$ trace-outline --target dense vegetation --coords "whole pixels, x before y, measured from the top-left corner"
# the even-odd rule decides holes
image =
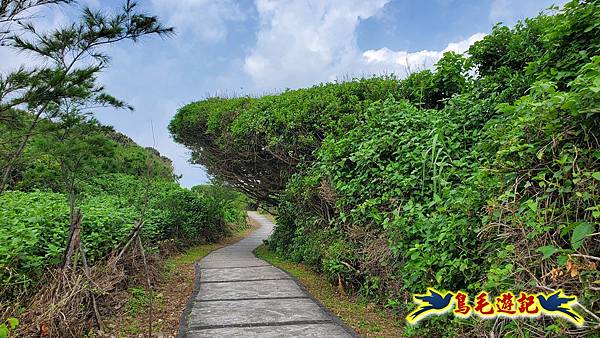
[[[577,331],[556,320],[539,320],[526,323],[508,321],[500,325],[456,319],[448,326],[449,317],[429,320],[416,328],[408,328],[407,333],[456,335],[493,330],[499,333],[522,334],[524,325],[538,335],[593,333],[599,323],[600,299],[598,292],[600,241],[598,230],[600,214],[600,1],[571,1],[561,8],[522,22],[511,28],[497,24],[489,35],[469,48],[465,56],[447,52],[432,70],[421,71],[401,80],[392,77],[361,79],[340,83],[330,83],[258,98],[208,99],[181,107],[169,126],[176,140],[192,149],[192,161],[206,165],[212,175],[224,180],[266,204],[277,206],[278,225],[269,245],[274,250],[323,272],[333,281],[400,312],[411,309],[411,294],[431,286],[445,290],[486,291],[522,290],[537,292],[559,288],[578,296],[589,325]]]
[[[227,187],[217,184],[195,187],[191,190],[183,188],[177,183],[170,160],[162,156],[153,148],[142,148],[125,136],[93,121],[77,125],[86,131],[85,136],[79,134],[75,143],[54,143],[54,133],[47,132],[34,135],[25,150],[22,160],[13,172],[14,180],[9,190],[0,195],[0,237],[3,243],[0,249],[0,300],[5,310],[18,318],[21,311],[28,310],[28,300],[40,284],[48,281],[48,270],[63,266],[70,230],[70,193],[64,184],[65,178],[63,163],[70,158],[60,151],[60,147],[77,157],[77,169],[71,173],[75,175],[75,204],[82,216],[81,237],[88,263],[93,266],[120,251],[134,232],[136,224],[143,220],[140,234],[147,252],[161,254],[164,246],[183,248],[193,244],[214,242],[230,234],[230,225],[245,225],[245,198]],[[0,141],[10,141],[11,133],[18,132],[18,127],[1,134]],[[58,128],[54,123],[45,122],[39,127],[48,130]],[[7,126],[0,124],[0,131]]]
[[[93,262],[104,257],[125,243],[136,222],[144,215],[143,238],[151,245],[169,239],[176,239],[182,244],[216,240],[227,234],[226,223],[244,223],[244,218],[239,207],[237,195],[219,196],[220,190],[228,191],[225,187],[199,187],[194,191],[182,188],[176,181],[170,161],[151,148],[144,149],[123,135],[95,122],[88,122],[85,127],[87,133],[85,137],[78,136],[77,145],[81,142],[91,147],[75,154],[80,158],[85,153],[86,159],[78,162],[79,169],[85,169],[85,177],[77,177],[77,200],[83,216],[82,225],[82,238],[89,260]],[[13,296],[39,282],[47,267],[61,265],[69,232],[69,203],[68,192],[64,186],[61,162],[64,157],[54,155],[48,147],[56,151],[57,145],[53,143],[51,132],[34,136],[25,151],[21,164],[14,173],[15,180],[13,190],[0,194],[0,237],[6,240],[0,249],[0,277],[2,282],[1,297]],[[74,151],[78,149],[75,144],[64,144],[66,151]],[[44,123],[49,128],[56,128],[54,124]],[[0,138],[4,141],[4,136],[11,137],[7,131]]]
[[[189,245],[216,241],[229,234],[232,225],[245,226],[245,197],[220,183],[187,189],[179,185],[171,161],[152,148],[143,148],[110,127],[102,125],[93,118],[94,107],[132,108],[107,93],[97,81],[97,75],[109,65],[110,58],[102,52],[101,47],[126,40],[137,41],[147,35],[170,36],[172,28],[163,27],[155,17],[138,12],[136,2],[126,1],[121,9],[110,14],[83,8],[81,20],[47,31],[39,30],[36,9],[76,3],[72,0],[29,0],[25,1],[1,1],[0,6],[0,48],[10,48],[33,57],[38,63],[21,66],[0,75],[0,260],[0,336],[87,336],[94,327],[102,330],[102,315],[109,315],[119,300],[113,294],[131,285],[152,289],[152,269],[156,269],[161,255]]]

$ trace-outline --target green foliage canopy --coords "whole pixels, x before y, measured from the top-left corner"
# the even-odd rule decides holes
[[[600,1],[573,1],[509,28],[498,24],[487,37],[471,46],[467,56],[446,53],[433,69],[415,73],[405,79],[385,78],[358,79],[342,83],[330,83],[258,98],[210,99],[182,106],[169,126],[176,140],[193,150],[192,160],[208,167],[212,174],[251,193],[262,202],[278,205],[278,225],[269,245],[277,251],[326,274],[333,281],[355,289],[364,296],[403,311],[408,310],[409,295],[433,287],[452,290],[482,291],[531,290],[546,286],[578,295],[580,303],[597,313],[599,301],[592,285],[600,276],[593,262],[600,254],[599,222],[600,216],[600,55]],[[422,335],[449,333],[455,335],[475,334],[476,324],[449,326],[445,317],[410,331]],[[515,324],[506,328],[516,334],[522,330]],[[567,332],[556,326],[543,329],[563,333]],[[269,186],[258,184],[272,178],[276,183]],[[548,270],[562,277],[549,278]]]

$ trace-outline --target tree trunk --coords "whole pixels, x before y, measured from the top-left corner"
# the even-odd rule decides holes
[[[77,248],[77,246],[80,241],[80,225],[82,217],[78,209],[73,217],[71,215],[71,221],[69,235],[69,239],[67,243],[67,250],[65,251],[65,255],[63,261],[63,267],[70,267],[72,263],[72,258],[74,253]]]

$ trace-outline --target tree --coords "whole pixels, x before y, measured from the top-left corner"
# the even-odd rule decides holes
[[[33,18],[31,11],[39,7],[51,5],[66,4],[74,3],[74,0],[0,0],[0,46],[4,44],[5,41],[10,39],[11,33],[11,26],[16,23],[22,22]]]
[[[1,194],[10,180],[14,166],[42,118],[53,119],[60,117],[61,106],[72,104],[78,105],[80,111],[89,106],[108,106],[133,109],[125,103],[107,94],[104,88],[97,83],[97,75],[109,65],[110,57],[100,50],[104,46],[126,40],[138,41],[142,37],[149,35],[169,36],[173,34],[173,28],[163,26],[155,16],[148,16],[137,11],[137,3],[127,0],[118,15],[108,15],[84,7],[81,21],[45,33],[39,32],[32,19],[21,21],[28,9],[51,4],[64,4],[72,1],[23,1],[2,1],[0,8],[0,23],[4,23],[3,44],[22,52],[28,53],[45,62],[46,66],[40,66],[29,68],[21,67],[16,71],[0,77],[0,121],[10,109],[19,108],[25,110],[32,116],[31,120],[15,150],[6,157],[0,189]],[[25,33],[17,34],[20,30]]]
[[[64,112],[61,121],[48,127],[45,138],[39,141],[41,150],[54,158],[60,165],[61,179],[68,197],[69,203],[71,233],[79,213],[76,202],[78,193],[80,189],[80,182],[103,171],[105,166],[110,165],[109,161],[114,155],[116,144],[108,139],[98,131],[97,121],[81,115],[78,111]]]

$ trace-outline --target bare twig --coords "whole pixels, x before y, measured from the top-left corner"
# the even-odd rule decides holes
[[[103,332],[103,325],[100,314],[98,308],[96,298],[92,286],[94,284],[87,261],[83,244],[79,237],[79,249],[82,259],[82,263],[85,274],[88,280],[88,291],[92,300],[92,303],[95,317],[99,330]]]
[[[569,256],[578,257],[594,260],[600,261],[600,257],[590,256],[591,255],[577,254],[572,254]]]
[[[117,261],[120,260],[128,248],[131,244],[136,238],[141,230],[142,227],[144,223],[143,221],[136,221],[133,229],[128,241],[126,243],[120,251],[119,253],[116,257]]]
[[[150,282],[148,266],[145,253],[145,250],[142,243],[141,237],[138,234],[137,238],[142,258],[144,266],[144,271],[146,279],[147,294],[149,298],[149,306],[148,313],[149,311],[148,328],[148,337],[151,337],[152,333],[153,311],[153,300],[154,294],[152,288],[151,282]]]

